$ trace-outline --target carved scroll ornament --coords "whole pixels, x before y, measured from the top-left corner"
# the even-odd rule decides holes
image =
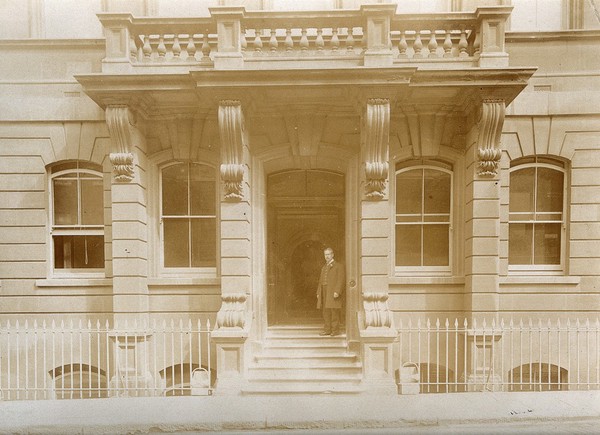
[[[390,112],[390,104],[388,99],[370,99],[367,101],[366,118],[366,131],[365,144],[366,148],[365,163],[365,170],[366,180],[365,191],[367,198],[376,200],[384,198],[389,171],[389,134]]]
[[[222,305],[217,315],[216,324],[217,328],[244,328],[245,324],[245,305],[247,297],[245,293],[222,294]]]
[[[105,113],[105,117],[112,143],[112,147],[109,158],[113,166],[115,180],[119,182],[130,182],[134,176],[134,167],[133,163],[134,157],[131,151],[132,145],[131,133],[130,112],[127,106],[107,106]]]
[[[225,199],[232,200],[241,200],[243,197],[242,185],[244,172],[244,167],[242,163],[243,148],[246,143],[246,138],[243,115],[240,101],[230,100],[224,100],[219,103],[218,117],[221,145],[221,157],[222,163],[220,167],[221,178],[224,184]]]
[[[502,152],[500,145],[500,140],[505,114],[505,104],[504,100],[485,100],[482,105],[482,109],[479,130],[478,144],[479,176],[497,176]]]
[[[374,327],[391,327],[392,321],[392,316],[387,303],[388,295],[386,292],[363,292],[363,302],[365,317],[364,316],[365,324],[365,328]]]

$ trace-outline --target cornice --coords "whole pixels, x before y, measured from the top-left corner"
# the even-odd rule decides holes
[[[0,48],[5,47],[28,48],[42,48],[46,49],[51,48],[66,48],[75,47],[80,48],[84,47],[105,49],[105,38],[91,38],[89,39],[0,39]]]
[[[506,43],[527,42],[536,42],[564,40],[591,40],[600,39],[600,30],[596,29],[579,29],[577,30],[542,31],[534,32],[507,32],[505,37]]]

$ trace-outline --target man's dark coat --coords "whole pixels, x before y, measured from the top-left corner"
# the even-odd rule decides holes
[[[317,309],[324,308],[342,308],[342,299],[345,288],[345,273],[344,266],[335,261],[330,264],[324,265],[321,271],[317,291]],[[327,279],[326,294],[324,294],[323,285],[325,282],[325,274],[327,271]],[[333,293],[338,293],[339,297],[334,300]]]

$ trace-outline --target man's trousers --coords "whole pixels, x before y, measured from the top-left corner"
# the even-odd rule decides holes
[[[337,308],[323,308],[324,328],[324,332],[332,334],[338,334],[340,325],[340,317],[341,309]]]

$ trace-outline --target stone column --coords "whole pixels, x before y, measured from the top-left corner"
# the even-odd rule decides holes
[[[212,332],[212,339],[216,346],[218,375],[216,389],[216,394],[237,394],[245,383],[246,361],[246,342],[251,321],[250,297],[252,280],[251,269],[251,214],[249,176],[249,155],[247,133],[245,129],[241,101],[225,100],[219,103],[218,117],[221,145],[221,166],[222,192],[220,208],[221,230],[221,279],[222,305],[217,315],[216,329]]]
[[[389,166],[389,138],[390,104],[389,99],[368,99],[363,124],[364,129],[362,145],[365,173],[364,193],[361,202],[360,233],[361,284],[363,307],[359,324],[362,349],[364,380],[369,391],[375,393],[396,393],[392,355],[392,344],[397,335],[393,323],[393,319],[387,303],[390,268],[389,246],[390,230],[390,218],[388,186]]]
[[[136,360],[133,356],[139,352],[141,347],[147,345],[146,335],[138,329],[136,341],[125,340],[125,334],[131,337],[131,331],[125,331],[127,326],[148,324],[148,289],[147,285],[148,263],[147,217],[147,162],[145,138],[136,127],[135,116],[125,105],[113,105],[106,108],[106,120],[112,143],[109,157],[113,167],[114,175],[111,186],[111,208],[113,305],[116,373],[111,382],[117,394],[123,394],[119,390],[124,384],[131,385],[136,384],[141,388],[152,383],[152,378],[146,364]],[[126,356],[130,352],[132,357]]]
[[[502,152],[500,145],[500,139],[505,113],[505,104],[503,100],[483,100],[476,139],[468,150],[466,166],[465,213],[465,295],[465,307],[466,315],[476,321],[481,322],[487,318],[488,323],[496,321],[499,307],[500,241],[500,197],[499,164]],[[487,345],[474,333],[468,350],[473,358],[474,353],[479,352]],[[485,372],[488,368],[483,366],[478,368]],[[472,365],[473,370],[478,369]]]

